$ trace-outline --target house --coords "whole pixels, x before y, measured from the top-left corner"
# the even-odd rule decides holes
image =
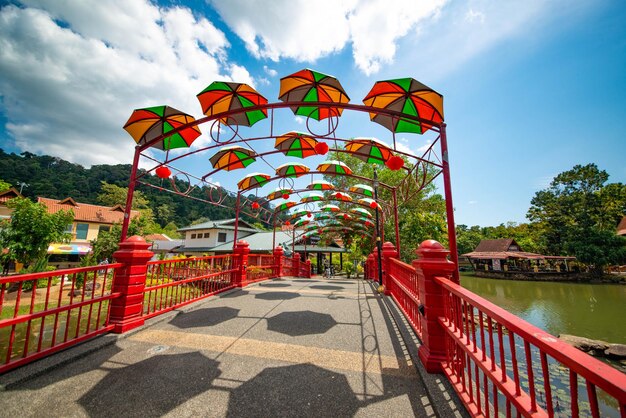
[[[183,241],[183,245],[174,251],[190,256],[202,256],[203,254],[214,253],[214,248],[229,243],[231,251],[234,238],[235,226],[237,219],[231,219],[210,221],[178,229],[178,231],[184,234]],[[260,231],[243,220],[238,220],[237,239],[244,239],[248,236]]]
[[[176,255],[176,250],[184,245],[184,240],[180,239],[173,239],[165,234],[149,234],[144,236],[144,239],[151,244],[150,250],[154,253],[153,259],[170,258]]]
[[[9,200],[20,197],[24,197],[14,188],[12,187],[0,193],[0,221],[11,218],[12,209],[10,209],[5,205]]]
[[[626,236],[626,216],[624,216],[621,220],[617,227],[617,235],[622,236]]]

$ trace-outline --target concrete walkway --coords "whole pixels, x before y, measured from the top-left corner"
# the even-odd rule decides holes
[[[375,416],[396,417],[466,416],[440,375],[422,375],[421,364],[414,363],[415,341],[394,308],[377,295],[368,281],[314,278],[310,279],[275,279],[221,295],[158,318],[130,335],[99,338],[102,347],[94,351],[83,345],[55,356],[65,364],[32,372],[42,367],[36,363],[3,376],[0,381],[6,388],[0,395],[0,417],[82,416],[107,417],[207,416],[224,417],[324,417]]]

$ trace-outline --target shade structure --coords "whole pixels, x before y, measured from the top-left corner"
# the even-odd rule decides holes
[[[372,89],[363,100],[364,104],[371,107],[398,112],[402,114],[419,118],[420,120],[405,118],[401,116],[389,115],[381,113],[370,113],[370,119],[396,133],[402,132],[422,134],[436,124],[443,122],[443,96],[418,81],[411,78],[396,79],[376,82]]]
[[[309,193],[301,198],[301,203],[306,203],[320,201],[324,200],[324,196],[322,194],[316,193]]]
[[[333,199],[342,201],[347,202],[349,202],[353,200],[352,197],[344,192],[340,192],[338,191],[333,193],[332,192],[331,196]]]
[[[327,181],[323,180],[318,180],[311,182],[307,187],[307,189],[314,190],[331,190],[335,189],[335,186],[331,183]]]
[[[340,83],[335,77],[312,70],[308,69],[304,69],[281,79],[280,84],[279,100],[286,102],[309,102],[313,103],[318,102],[327,103],[331,104],[336,103],[341,104],[349,102],[349,98]],[[290,107],[295,114],[312,118],[319,121],[332,116],[340,116],[343,110],[341,107],[327,106],[309,105],[295,105]]]
[[[373,217],[373,216],[370,212],[363,208],[353,208],[349,210],[354,213],[364,217],[369,218]]]
[[[330,205],[325,205],[321,207],[320,206],[320,210],[327,212],[339,212],[340,210],[341,209],[337,206],[328,204]]]
[[[287,156],[291,156],[301,158],[305,158],[310,156],[317,155],[315,148],[318,142],[317,140],[310,135],[302,132],[293,131],[284,134],[276,138],[275,143],[275,148]]]
[[[210,162],[215,170],[220,170],[231,171],[231,170],[244,168],[256,161],[257,154],[252,150],[239,146],[222,147],[217,153],[210,158]]]
[[[354,193],[358,193],[364,195],[368,197],[373,197],[374,195],[374,189],[371,187],[367,185],[361,184],[357,184],[350,187],[349,190]]]
[[[181,130],[151,145],[151,147],[163,150],[168,150],[178,148],[189,147],[201,134],[199,127],[195,126],[186,127],[181,129],[184,125],[191,123],[195,121],[194,117],[172,107],[166,105],[139,109],[134,110],[123,128],[131,135],[137,144],[142,145],[149,143],[159,137],[167,134],[177,129]]]
[[[309,172],[309,167],[303,164],[293,163],[286,163],[276,168],[276,176],[295,178],[302,176]]]
[[[344,163],[339,161],[334,160],[330,160],[322,163],[318,165],[317,170],[323,173],[328,174],[348,174],[346,175],[352,174],[352,170]]]
[[[267,184],[271,176],[267,174],[261,173],[251,173],[243,178],[237,183],[239,190],[242,190],[255,188],[262,187]]]
[[[294,191],[290,188],[278,188],[273,191],[267,195],[267,200],[272,200],[280,198],[284,198],[285,195],[291,195]]]
[[[384,164],[392,155],[391,148],[383,142],[375,138],[355,138],[345,143],[345,149],[353,155],[366,163]]]
[[[296,205],[296,202],[291,201],[287,201],[287,202],[282,203],[275,208],[275,212],[278,212],[287,210]]]
[[[267,118],[267,110],[263,109],[251,109],[257,106],[267,104],[268,100],[247,84],[221,81],[217,81],[212,83],[197,95],[201,105],[203,113],[208,116],[211,116],[229,112],[228,116],[221,117],[220,122],[227,125],[232,125],[251,126],[260,120]]]

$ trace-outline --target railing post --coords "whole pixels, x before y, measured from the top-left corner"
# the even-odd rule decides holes
[[[121,293],[120,297],[112,299],[109,318],[109,324],[114,325],[113,332],[118,333],[123,333],[144,324],[142,312],[147,271],[147,264],[154,254],[149,248],[151,244],[146,242],[141,236],[131,236],[119,245],[119,250],[113,254],[115,261],[123,264],[121,268],[116,269],[111,293]]]
[[[276,277],[280,277],[284,276],[283,271],[283,259],[284,251],[282,247],[278,246],[274,248],[273,253],[274,257],[275,275]]]
[[[384,295],[390,295],[391,293],[390,285],[391,281],[389,278],[389,273],[391,269],[391,258],[398,258],[398,252],[395,246],[390,242],[386,242],[382,245],[383,265],[383,277]]]
[[[306,278],[311,278],[312,274],[311,273],[311,260],[309,259],[308,258],[305,262],[306,266]]]
[[[367,279],[372,280],[374,280],[375,276],[374,273],[375,267],[376,257],[374,253],[370,253],[367,258]]]
[[[233,284],[236,287],[241,287],[245,286],[247,279],[246,271],[248,262],[248,255],[250,251],[249,246],[247,242],[243,240],[238,240],[233,249],[234,256],[233,259],[233,269],[235,270],[235,274]]]
[[[420,314],[422,333],[422,344],[419,349],[418,354],[426,370],[430,373],[442,373],[442,363],[446,358],[445,336],[443,328],[437,318],[444,316],[444,294],[440,285],[435,282],[434,277],[442,277],[451,278],[457,265],[447,259],[450,251],[446,249],[438,242],[434,240],[425,240],[416,251],[418,258],[412,262],[417,272],[419,293],[421,299]]]
[[[299,277],[300,269],[300,258],[298,254],[294,253],[292,257],[292,275],[295,277]]]

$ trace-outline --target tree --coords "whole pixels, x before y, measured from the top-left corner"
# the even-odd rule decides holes
[[[11,187],[11,184],[6,182],[1,179],[0,180],[0,192],[3,192],[7,190]]]
[[[74,216],[72,211],[60,211],[53,214],[49,213],[45,205],[22,198],[8,200],[7,207],[13,209],[12,218],[5,222],[0,230],[0,244],[1,248],[7,248],[11,257],[26,266],[37,260],[47,259],[47,251],[50,244],[54,242],[68,242],[72,235],[66,232],[68,226],[73,222]]]
[[[108,206],[113,206],[120,205],[124,207],[126,203],[128,191],[128,187],[122,187],[111,184],[105,181],[101,181],[101,191],[97,198],[99,203]],[[149,201],[145,195],[141,191],[135,190],[133,196],[132,209],[139,210],[148,208]]]

